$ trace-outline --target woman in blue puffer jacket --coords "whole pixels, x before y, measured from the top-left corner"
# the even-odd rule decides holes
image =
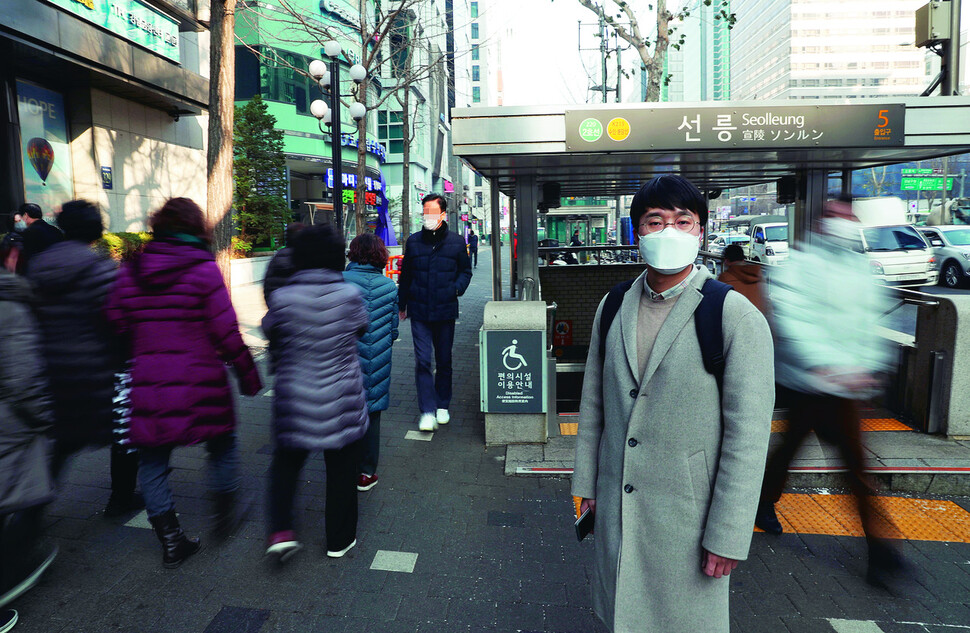
[[[398,338],[399,318],[397,308],[398,297],[396,284],[383,274],[388,257],[388,252],[381,238],[369,232],[358,236],[351,242],[348,257],[350,261],[344,273],[344,280],[359,287],[371,321],[366,334],[357,342],[367,399],[370,425],[367,432],[357,485],[358,491],[368,491],[377,484],[378,478],[376,473],[379,454],[381,412],[389,407],[389,391],[392,355],[392,342]]]

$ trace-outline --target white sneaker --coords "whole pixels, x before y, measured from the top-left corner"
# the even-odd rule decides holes
[[[438,427],[435,414],[429,413],[422,413],[419,419],[418,427],[421,432],[434,432]]]
[[[450,423],[450,415],[448,410],[439,408],[436,413],[436,422],[440,425],[444,425]]]
[[[327,556],[333,558],[339,558],[344,556],[351,549],[356,546],[356,539],[348,545],[348,546],[341,550],[337,551],[327,551]]]

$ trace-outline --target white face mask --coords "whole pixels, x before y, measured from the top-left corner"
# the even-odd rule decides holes
[[[14,223],[14,229],[19,230],[25,230],[27,227],[26,221],[21,220]]]
[[[437,230],[441,226],[442,218],[440,214],[423,214],[423,227],[428,230],[431,231]]]
[[[668,227],[661,231],[639,237],[639,253],[648,266],[662,274],[676,274],[695,261],[699,251],[699,237],[672,227]]]

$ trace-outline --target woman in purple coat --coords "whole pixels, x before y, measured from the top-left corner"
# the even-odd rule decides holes
[[[244,395],[254,396],[262,387],[254,361],[239,332],[236,316],[219,270],[209,249],[208,235],[202,210],[188,198],[169,199],[149,220],[154,237],[142,253],[123,267],[106,307],[107,316],[130,347],[132,361],[130,442],[142,450],[139,477],[150,521],[163,547],[163,566],[174,569],[200,548],[198,539],[186,537],[177,520],[168,479],[169,458],[173,447],[206,442],[216,503],[213,534],[224,538],[231,531],[239,481],[233,401],[225,365],[232,365]]]

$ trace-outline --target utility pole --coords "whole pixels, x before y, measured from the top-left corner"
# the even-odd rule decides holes
[[[940,96],[950,96],[959,94],[960,78],[961,10],[961,0],[948,0],[950,11],[950,37],[943,45],[943,53],[942,62],[945,66],[942,79]]]
[[[601,79],[602,101],[605,105],[607,101],[607,48],[605,22],[601,14],[599,18],[599,27],[600,47],[602,72]]]

